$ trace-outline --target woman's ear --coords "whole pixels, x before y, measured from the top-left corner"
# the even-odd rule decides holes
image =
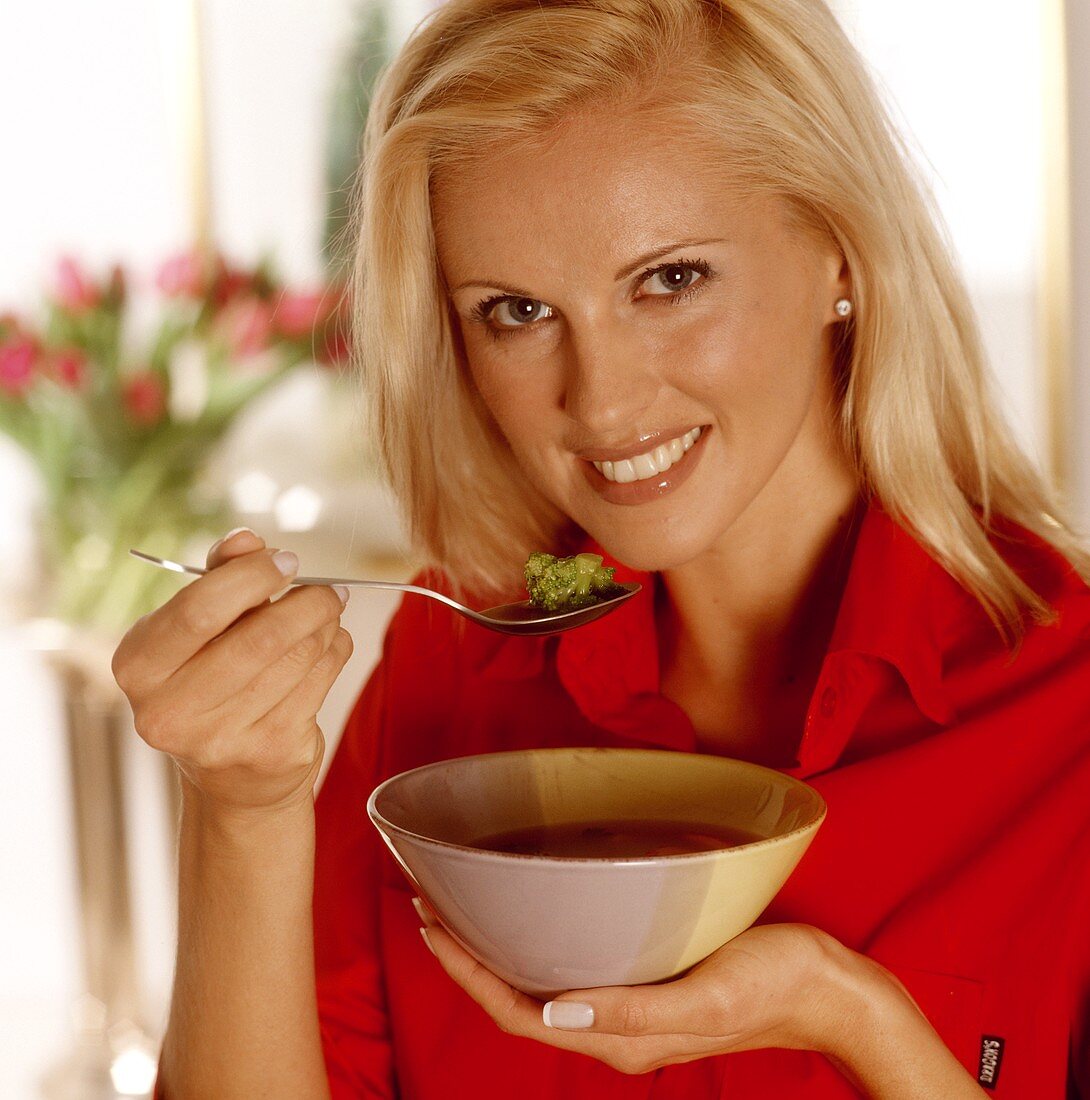
[[[845,299],[852,301],[852,282],[850,269],[844,256],[838,251],[828,254],[825,264],[827,279],[824,294],[823,310],[825,323],[835,324],[843,321],[845,315],[836,313],[835,303]]]
[[[840,256],[838,277],[837,294],[837,298],[852,298],[852,285],[851,272],[847,260],[842,256]]]

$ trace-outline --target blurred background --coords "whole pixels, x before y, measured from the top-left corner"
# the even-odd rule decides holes
[[[173,782],[163,762],[140,742],[109,672],[109,658],[126,626],[184,583],[126,556],[129,545],[200,564],[211,542],[239,523],[300,554],[304,572],[406,579],[412,569],[393,505],[376,472],[360,394],[345,365],[341,261],[344,200],[373,76],[431,4],[424,0],[40,0],[0,7],[0,109],[5,155],[0,187],[0,717],[0,1097],[87,1100],[147,1094],[168,1000],[173,960]],[[1077,308],[1090,293],[1090,10],[1081,1],[999,0],[836,0],[833,6],[869,61],[936,192],[972,290],[1004,403],[1019,439],[1061,485],[1078,523],[1090,529],[1090,318]],[[393,598],[356,591],[344,615],[357,649],[318,717],[332,748],[353,700],[376,659]]]

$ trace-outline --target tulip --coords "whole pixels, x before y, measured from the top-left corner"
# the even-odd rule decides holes
[[[0,392],[17,397],[21,396],[32,385],[38,350],[35,342],[27,337],[17,337],[0,345]]]
[[[74,314],[82,314],[98,306],[102,298],[100,290],[95,286],[75,260],[70,257],[64,257],[58,262],[56,277],[56,301],[67,311]]]
[[[272,312],[269,304],[257,298],[248,298],[233,305],[223,316],[222,323],[231,352],[236,358],[245,358],[256,355],[268,348],[273,329]]]
[[[156,285],[163,294],[172,297],[184,297],[199,298],[204,296],[206,285],[205,271],[206,266],[200,254],[194,250],[176,254],[165,261],[160,267],[156,276]]]
[[[166,409],[166,390],[161,378],[151,371],[142,371],[129,377],[123,385],[122,394],[124,408],[133,422],[144,427],[150,427],[159,422]]]
[[[289,339],[296,339],[309,337],[315,329],[325,322],[334,309],[335,301],[329,292],[298,293],[284,292],[276,301],[273,314],[273,322],[278,332]]]
[[[83,390],[87,377],[88,360],[83,352],[77,349],[65,349],[57,354],[50,365],[50,373],[63,387],[74,390]]]
[[[216,308],[221,308],[243,296],[251,293],[255,287],[255,279],[252,273],[230,267],[223,258],[219,257],[216,261],[216,268],[209,295]]]

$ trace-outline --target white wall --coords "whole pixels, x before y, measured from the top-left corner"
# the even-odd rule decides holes
[[[1020,443],[1040,461],[1047,453],[1046,409],[1040,384],[1037,284],[1042,217],[1042,0],[915,0],[909,5],[879,0],[831,0],[844,25],[868,59],[893,114],[919,150],[918,160],[933,185],[969,284],[1001,397]]]

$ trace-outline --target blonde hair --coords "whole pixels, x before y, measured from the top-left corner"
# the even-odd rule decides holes
[[[823,0],[449,0],[419,27],[382,77],[371,104],[358,191],[355,345],[374,409],[381,456],[419,552],[463,587],[482,592],[508,592],[530,549],[570,545],[571,526],[527,481],[468,379],[435,254],[429,188],[436,174],[472,160],[491,141],[534,141],[581,107],[612,101],[631,103],[669,85],[671,117],[721,139],[732,182],[783,198],[802,222],[834,239],[849,265],[855,311],[836,350],[840,429],[863,488],[975,597],[1007,639],[1021,638],[1026,609],[1039,621],[1050,621],[1050,606],[1013,571],[993,544],[997,519],[1012,520],[1049,542],[1088,578],[1090,557],[1061,515],[1051,489],[1017,446],[992,399],[978,325],[933,201],[902,139],[885,112],[864,65]]]

